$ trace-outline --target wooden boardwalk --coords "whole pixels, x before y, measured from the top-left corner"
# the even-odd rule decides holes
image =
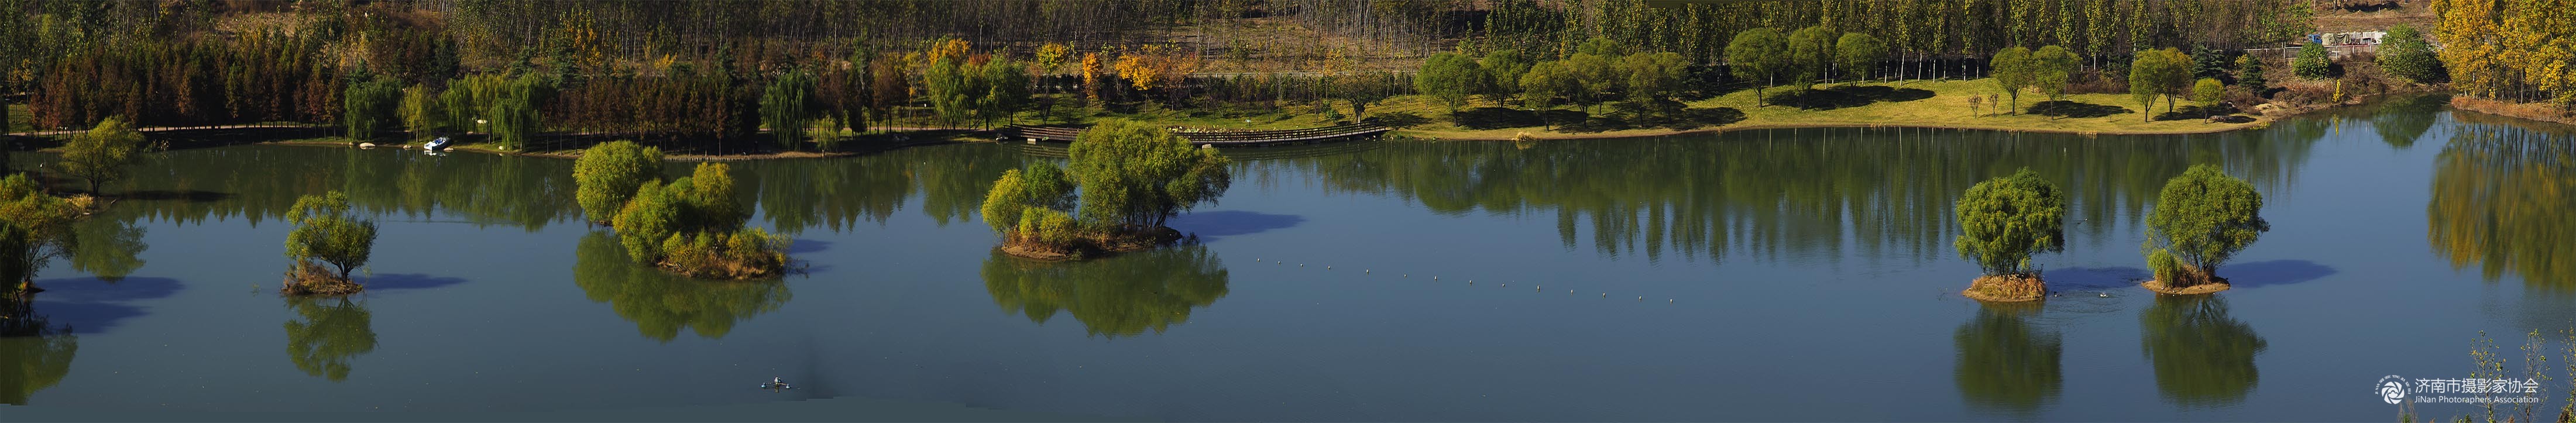
[[[1180,132],[1175,134],[1191,143],[1206,146],[1261,146],[1316,143],[1374,138],[1393,129],[1372,124],[1350,124],[1287,130],[1223,132]],[[1016,139],[1031,142],[1073,142],[1089,127],[1079,126],[1052,125],[1048,126],[1012,126],[996,130],[1006,140]]]

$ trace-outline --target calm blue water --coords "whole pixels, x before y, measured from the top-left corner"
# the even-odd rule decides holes
[[[2568,329],[2576,315],[2576,130],[2454,114],[2436,106],[2402,102],[2226,134],[2126,138],[1906,129],[1777,130],[1641,139],[1539,142],[1384,142],[1248,152],[1224,201],[1173,220],[1205,244],[1078,263],[1029,263],[991,253],[995,238],[973,211],[995,175],[1061,151],[1006,143],[924,147],[844,159],[734,163],[744,200],[762,209],[751,225],[793,234],[808,273],[774,282],[725,283],[682,280],[628,265],[610,236],[578,222],[566,160],[290,146],[241,146],[171,151],[117,189],[139,193],[83,226],[106,241],[42,271],[33,312],[57,328],[51,336],[0,338],[17,411],[609,412],[640,409],[787,409],[806,399],[951,407],[958,418],[1051,419],[1426,421],[1577,420],[2395,420],[2397,411],[2370,391],[2380,376],[2466,377],[2470,339],[2487,330],[2509,351],[2526,331]],[[2193,163],[2217,163],[2262,188],[2273,230],[2219,272],[2239,285],[2210,299],[2162,299],[2141,290],[2140,221],[2162,183]],[[2026,166],[2041,172],[2076,198],[2068,250],[2039,259],[2059,296],[2036,306],[1985,306],[1955,295],[1978,271],[1952,249],[1951,201],[1970,184]],[[285,209],[296,195],[346,189],[383,224],[364,294],[348,301],[279,299]],[[2422,403],[2419,413],[2446,418],[2476,407]],[[752,388],[774,376],[800,386],[781,393]],[[2563,405],[2563,378],[2542,394]]]

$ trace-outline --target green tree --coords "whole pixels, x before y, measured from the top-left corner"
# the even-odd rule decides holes
[[[2237,84],[2250,89],[2259,94],[2268,88],[2268,81],[2264,76],[2263,61],[2251,54],[2239,56],[2238,64]]]
[[[2016,46],[1999,51],[1992,56],[1990,63],[1992,78],[2011,100],[2010,107],[2015,114],[2019,113],[2018,96],[2023,90],[2033,85],[2037,76],[2036,66],[2032,63],[2031,53],[2028,49]]]
[[[416,85],[404,90],[399,114],[413,140],[424,140],[449,130],[448,124],[451,120],[447,113],[443,108],[443,103],[435,90],[425,85]]]
[[[981,214],[997,234],[1007,234],[1016,228],[1025,209],[1039,208],[1065,212],[1072,211],[1076,200],[1073,183],[1068,179],[1061,167],[1051,163],[1032,163],[1021,169],[1006,170],[988,192],[980,208]]]
[[[2130,93],[2142,106],[2142,121],[2150,121],[2153,115],[2152,105],[2159,95],[2171,95],[2189,85],[2189,70],[2183,62],[2188,60],[2172,49],[2140,51],[2131,64],[2129,77]]]
[[[496,102],[488,111],[487,118],[492,140],[505,149],[525,147],[531,141],[537,130],[539,117],[537,111],[528,98],[505,98]]]
[[[1213,204],[1231,185],[1230,160],[1211,149],[1198,149],[1165,129],[1149,124],[1114,119],[1102,121],[1083,133],[1068,150],[1070,161],[1066,172],[1080,189],[1079,220],[1096,228],[1160,228],[1169,217],[1202,204]]]
[[[1453,113],[1465,105],[1469,95],[1479,90],[1482,79],[1486,74],[1478,65],[1474,58],[1459,53],[1439,53],[1428,57],[1413,78],[1416,91],[1438,100]]]
[[[0,230],[8,233],[0,248],[0,278],[0,283],[12,283],[18,289],[0,289],[0,293],[11,293],[31,287],[33,278],[51,258],[66,256],[78,246],[74,225],[85,211],[81,205],[44,193],[41,186],[25,174],[11,174],[0,178]]]
[[[1517,50],[1503,49],[1490,52],[1481,60],[1480,68],[1488,72],[1484,93],[1490,101],[1499,103],[1504,99],[1517,94],[1520,79],[1532,66],[1531,61],[1520,54]]]
[[[1587,53],[1576,53],[1558,62],[1558,71],[1569,76],[1574,88],[1568,95],[1569,100],[1586,110],[1611,98],[1612,93],[1619,91],[1626,78],[1620,67],[1619,56],[1604,56]]]
[[[2202,78],[2195,83],[2192,93],[2192,100],[2212,106],[2224,96],[2224,85],[2214,78]]]
[[[398,122],[397,109],[403,99],[403,90],[400,82],[389,77],[379,77],[368,81],[350,84],[343,97],[345,112],[341,118],[348,131],[348,138],[359,141],[370,141],[378,133]]]
[[[642,264],[654,264],[660,261],[663,242],[679,235],[683,229],[681,225],[685,203],[682,199],[687,184],[676,182],[667,185],[658,179],[643,182],[620,210],[612,224],[628,257]]]
[[[801,70],[785,73],[767,85],[760,100],[760,112],[763,124],[768,128],[773,139],[782,150],[796,151],[814,117],[820,111],[815,96],[816,82],[813,76]]]
[[[1581,86],[1563,71],[1559,61],[1542,61],[1530,67],[1521,77],[1518,82],[1523,103],[1532,107],[1545,108],[1554,104],[1557,99],[1572,96]]]
[[[2035,254],[2063,250],[2065,238],[2063,228],[2067,200],[2058,188],[2026,167],[2011,175],[1983,181],[1968,189],[1954,209],[1962,231],[1953,243],[1963,257],[1977,262],[1986,275],[2028,275],[2037,271],[2030,258]]]
[[[1687,60],[1678,53],[1668,52],[1642,53],[1629,54],[1622,62],[1623,73],[1627,76],[1626,95],[1633,101],[1649,101],[1669,97],[1681,89],[1682,75],[1688,65]]]
[[[2319,43],[2311,43],[2303,44],[2291,64],[2295,75],[2307,79],[2323,79],[2332,78],[2329,57],[2329,53],[2326,47]]]
[[[1834,44],[1837,40],[1836,34],[1830,29],[1820,26],[1811,26],[1792,32],[1787,38],[1788,73],[1795,75],[1792,82],[1802,89],[1811,89],[1815,79],[1821,76],[1830,77],[1829,70],[1834,58]]]
[[[2445,72],[2421,31],[2410,25],[2401,24],[2388,31],[2378,50],[2377,64],[2391,73],[2420,83],[2433,82],[2441,79]]]
[[[2031,73],[2031,84],[2052,101],[2061,100],[2076,76],[2080,60],[2074,53],[2057,45],[2049,45],[2041,48],[2031,55],[2028,66]]]
[[[661,179],[663,155],[658,148],[641,146],[631,141],[621,140],[597,145],[585,150],[576,162],[573,173],[576,184],[576,197],[588,220],[592,222],[611,222],[627,202],[636,195],[638,189],[648,182]]]
[[[1764,81],[1755,84],[1757,105],[1767,105],[1761,90],[1774,83],[1775,76],[1791,65],[1786,40],[1778,31],[1770,28],[1752,28],[1738,32],[1726,48],[1727,63],[1733,76],[1743,79]]]
[[[1856,82],[1868,78],[1870,70],[1875,68],[1880,58],[1885,57],[1887,45],[1876,37],[1861,33],[1844,33],[1836,43],[1836,62],[1841,68],[1843,73]]]
[[[340,279],[347,280],[351,272],[368,261],[377,232],[377,224],[372,220],[359,219],[352,211],[347,195],[338,191],[331,191],[321,195],[308,195],[300,197],[285,216],[295,228],[289,232],[286,244],[286,257],[299,262],[317,261],[334,267]]]
[[[62,160],[59,166],[65,173],[86,180],[90,193],[97,194],[101,185],[122,178],[126,167],[141,160],[146,147],[144,137],[131,126],[127,119],[120,117],[109,117],[90,130],[75,136],[62,147]]]
[[[996,120],[1007,122],[1015,118],[1015,113],[1030,104],[1032,95],[1029,89],[1030,76],[1027,67],[1023,63],[1006,58],[995,58],[978,69],[986,89],[977,114],[989,125]]]
[[[2160,192],[2157,202],[2147,220],[2148,238],[2144,246],[2158,279],[2170,287],[2180,288],[2221,280],[2214,277],[2215,269],[2258,239],[2261,233],[2269,230],[2269,224],[2259,215],[2264,199],[2251,184],[2226,174],[2215,165],[2201,164],[2170,180]],[[2175,268],[2154,262],[2168,260],[2185,267]]]

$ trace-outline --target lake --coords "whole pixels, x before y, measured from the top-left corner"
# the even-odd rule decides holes
[[[253,144],[169,151],[107,190],[132,194],[80,225],[83,247],[39,273],[32,311],[49,329],[0,340],[3,412],[75,417],[128,412],[452,412],[571,416],[831,408],[839,418],[1426,421],[1909,420],[2396,420],[2370,388],[2381,376],[2467,377],[2470,340],[2485,330],[2513,356],[2524,331],[2569,329],[2576,316],[2576,129],[2450,112],[2430,97],[2288,119],[2264,129],[2204,135],[2089,136],[1922,129],[1783,129],[1632,139],[1495,142],[1387,141],[1239,151],[1235,185],[1220,203],[1172,219],[1203,243],[1076,263],[1034,263],[1001,255],[976,206],[999,173],[1034,160],[1060,160],[1061,146],[986,143],[912,148],[850,158],[733,162],[741,200],[759,209],[750,225],[792,235],[804,273],[766,282],[694,282],[630,264],[611,235],[580,220],[568,160]],[[2209,298],[2161,298],[2143,290],[2142,221],[2164,181],[2196,163],[2214,163],[2259,187],[2273,231],[2218,271],[2238,286]],[[1952,203],[1968,185],[2027,166],[2062,186],[2073,200],[2066,252],[2037,258],[2058,296],[2030,305],[1983,305],[1956,295],[1979,271],[1953,249]],[[347,299],[280,299],[286,211],[297,196],[343,189],[383,226],[360,295]],[[2463,404],[2418,404],[2418,412],[2441,420],[2478,410]],[[798,387],[781,393],[754,388],[775,376]],[[34,169],[47,157],[20,153],[17,169]],[[2556,410],[2563,380],[2541,391]]]

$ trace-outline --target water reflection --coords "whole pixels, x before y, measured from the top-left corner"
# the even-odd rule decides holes
[[[2569,244],[2576,234],[2576,174],[2576,129],[2528,124],[2470,113],[2453,113],[2460,122],[2438,156],[2427,208],[2428,238],[2433,250],[2445,255],[2455,269],[2477,266],[2485,280],[2499,280],[2507,271],[2517,274],[2530,286],[2563,292],[2576,291],[2576,247]]]
[[[2160,396],[2169,402],[2188,407],[2233,405],[2241,402],[2257,384],[2259,376],[2254,360],[2268,344],[2247,325],[2230,317],[2224,298],[2212,295],[2176,296],[2158,295],[2153,305],[2141,313],[2142,349],[2152,366]]]
[[[1554,214],[1561,243],[1570,250],[1586,241],[1604,257],[1637,256],[1657,261],[1667,254],[1718,261],[1737,254],[1763,260],[1837,259],[1849,255],[1872,258],[1943,259],[1956,229],[1951,217],[1954,197],[1976,182],[2028,166],[2060,186],[2072,187],[2071,231],[2094,243],[2127,244],[2134,234],[2114,227],[2118,222],[2137,222],[2164,182],[2193,164],[2217,163],[2269,190],[2279,191],[2306,160],[2312,147],[2330,133],[2331,122],[2315,118],[2283,121],[2266,130],[2197,135],[2110,137],[1924,129],[1809,129],[1760,131],[1619,141],[1615,149],[1596,142],[1542,142],[1524,146],[1492,142],[1394,142],[1348,154],[1247,162],[1240,173],[1257,185],[1314,177],[1330,192],[1405,197],[1436,213]]]
[[[461,216],[477,226],[502,225],[534,230],[579,213],[572,200],[571,161],[475,154],[431,156],[412,151],[347,149],[303,146],[245,146],[237,147],[177,150],[157,155],[152,164],[133,167],[134,173],[106,190],[146,194],[123,199],[110,208],[118,220],[167,220],[188,225],[240,217],[255,224],[282,215],[299,196],[334,190],[347,191],[355,207],[365,212],[423,218],[442,215]]]
[[[793,297],[784,282],[775,279],[754,281],[707,281],[691,279],[634,263],[613,235],[606,232],[591,232],[578,245],[573,279],[591,301],[608,303],[617,315],[636,324],[639,332],[646,337],[666,343],[675,339],[684,327],[706,339],[721,339],[739,321],[776,310]]]
[[[2390,100],[2378,106],[2376,110],[2367,112],[2374,130],[2387,145],[2398,149],[2408,149],[2438,122],[2439,114],[2450,97],[2436,94]]]
[[[2042,309],[2038,303],[1982,304],[1976,316],[1955,331],[1954,341],[1958,350],[1954,373],[1957,387],[1968,404],[1979,412],[2028,417],[2056,399],[2063,385],[2060,360],[2063,350],[2058,332],[2030,323]]]
[[[771,161],[753,161],[736,164],[742,198],[756,203],[764,217],[781,233],[796,233],[819,226],[838,233],[861,221],[882,223],[919,193],[921,211],[939,226],[971,220],[990,184],[1005,170],[1021,167],[1027,158],[999,146],[975,145],[903,149],[846,159]]]
[[[120,219],[108,215],[110,211],[73,223],[73,234],[76,241],[70,251],[70,260],[75,270],[93,275],[99,280],[111,283],[120,281],[142,267],[146,263],[138,255],[149,247],[142,241],[145,230],[130,219]]]
[[[324,377],[333,381],[345,381],[351,370],[350,359],[373,351],[377,344],[376,335],[372,329],[371,314],[361,302],[340,298],[288,298],[289,307],[301,320],[291,320],[285,323],[288,357],[298,369],[311,376]]]
[[[42,315],[33,313],[31,305],[22,300],[9,300],[11,304],[0,304],[0,404],[25,405],[34,393],[58,384],[67,376],[78,349],[78,336],[71,335],[69,326],[54,326]]]
[[[1219,259],[1203,245],[1183,245],[1078,262],[1034,262],[995,252],[980,272],[995,303],[1005,311],[1023,314],[1033,322],[1044,323],[1062,311],[1073,316],[1090,334],[1114,337],[1139,335],[1150,329],[1158,335],[1173,325],[1186,322],[1193,309],[1205,307],[1227,294],[1229,275]]]

